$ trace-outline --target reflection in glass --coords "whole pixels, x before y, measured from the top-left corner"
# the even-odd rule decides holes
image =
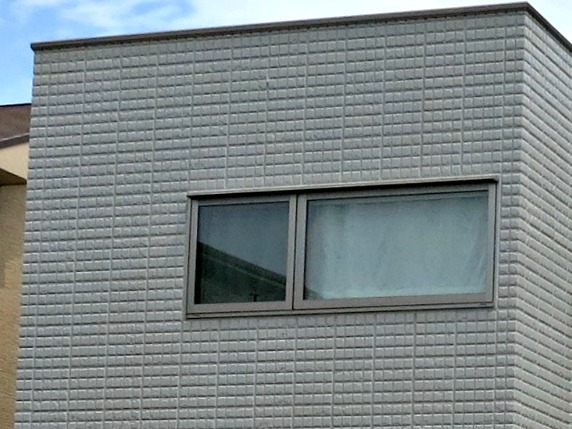
[[[386,197],[374,197],[314,200],[308,202],[308,217],[307,221],[304,299],[320,299],[419,296],[476,293],[484,291],[487,283],[488,251],[488,214],[487,191],[466,192]]]
[[[285,202],[272,202],[270,203],[250,203],[215,205],[203,205],[199,207],[198,220],[198,231],[195,303],[222,303],[280,301],[285,300],[288,230],[288,214],[289,204]]]

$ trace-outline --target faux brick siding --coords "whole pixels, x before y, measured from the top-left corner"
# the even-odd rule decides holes
[[[537,284],[525,276],[541,263],[553,267],[565,296],[569,254],[546,262],[532,244],[551,246],[540,233],[527,243],[521,235],[535,224],[527,224],[527,201],[544,211],[555,199],[530,192],[533,177],[555,174],[551,162],[571,165],[569,158],[542,154],[539,139],[524,126],[528,100],[525,59],[530,57],[530,23],[524,11],[278,29],[40,50],[36,54],[21,347],[16,428],[403,428],[525,428],[541,421],[553,428],[564,421],[566,388],[561,377],[552,391],[554,412],[535,409],[536,369],[549,364],[548,359],[530,362],[525,339],[533,314],[525,310]],[[492,174],[500,175],[498,290],[494,308],[478,309],[394,311],[376,313],[182,320],[187,192],[365,182],[423,178],[463,177]],[[560,329],[566,327],[562,304],[547,299],[533,301],[537,312],[551,317],[553,304],[560,313]],[[554,207],[570,211],[569,199]],[[552,277],[544,277],[541,286],[549,290]],[[560,181],[571,183],[564,169]],[[557,42],[539,34],[551,46]]]
[[[12,429],[14,424],[16,385],[16,372],[18,356],[18,341],[20,306],[20,298],[22,279],[22,267],[26,190],[25,185],[0,186],[0,429]]]
[[[526,20],[524,111],[523,192],[519,205],[524,216],[519,221],[519,245],[522,255],[519,266],[518,310],[517,315],[519,330],[517,338],[518,397],[520,424],[522,428],[572,428],[572,152],[572,55],[550,37],[534,20]]]

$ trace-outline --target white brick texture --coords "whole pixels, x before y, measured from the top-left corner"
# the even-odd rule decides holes
[[[422,428],[521,429],[570,427],[570,376],[572,189],[572,65],[570,52],[524,10],[257,30],[155,40],[40,49],[36,53],[21,342],[16,428],[193,428],[197,429],[282,428]],[[469,176],[497,174],[500,178],[498,281],[494,308],[477,309],[390,311],[378,313],[182,320],[187,192],[385,181]]]

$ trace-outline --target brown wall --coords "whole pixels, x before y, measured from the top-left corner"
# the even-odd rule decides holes
[[[26,185],[12,185],[10,186],[0,186],[0,429],[12,429],[14,424],[16,372],[18,350],[20,303],[20,295],[22,276],[22,259],[24,231]]]

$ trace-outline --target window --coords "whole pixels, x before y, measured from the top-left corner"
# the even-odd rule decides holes
[[[492,303],[495,253],[495,224],[496,184],[488,179],[463,183],[341,188],[336,190],[310,189],[281,193],[220,196],[193,196],[190,200],[190,224],[187,311],[189,316],[240,314],[340,311],[357,311],[414,306],[488,305]]]

